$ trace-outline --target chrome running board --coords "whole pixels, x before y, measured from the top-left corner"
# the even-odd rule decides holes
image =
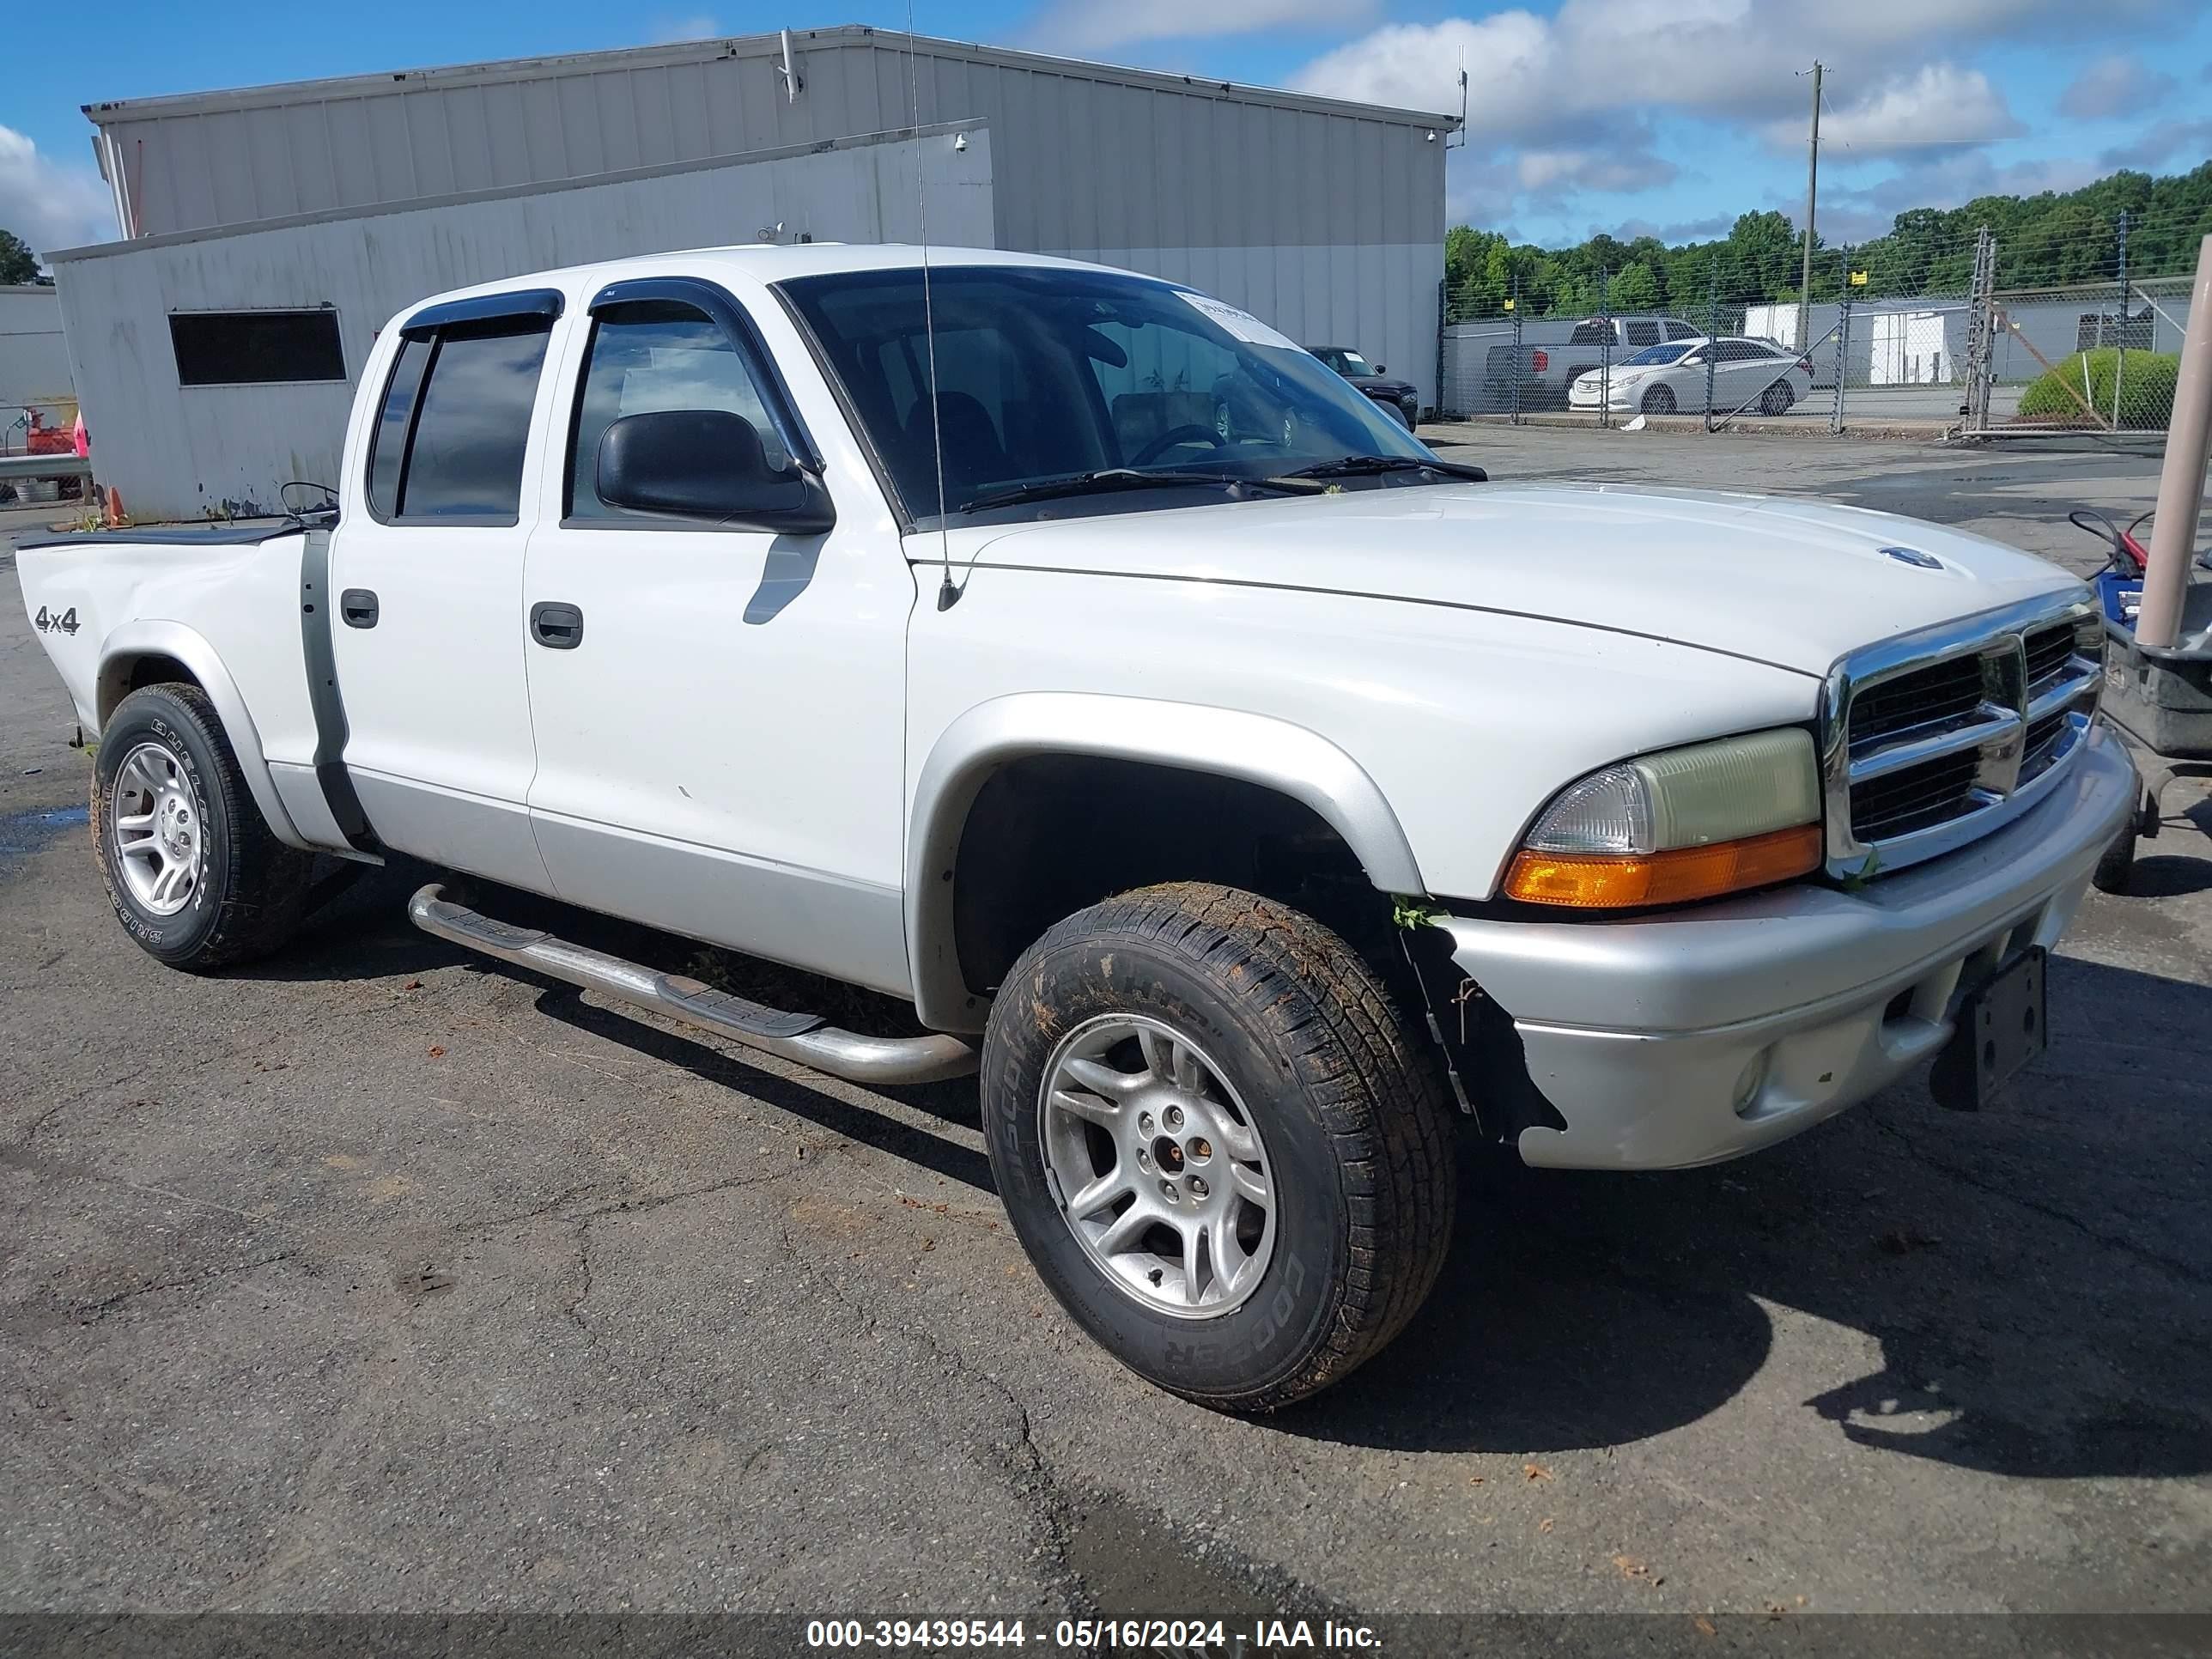
[[[831,1027],[817,1016],[779,1011],[714,988],[694,978],[670,975],[564,941],[542,930],[519,927],[487,917],[443,897],[441,885],[433,883],[418,889],[409,902],[409,917],[418,928],[457,945],[683,1021],[750,1047],[848,1080],[875,1085],[921,1084],[969,1075],[978,1069],[978,1056],[970,1044],[946,1034],[906,1038],[875,1038]]]

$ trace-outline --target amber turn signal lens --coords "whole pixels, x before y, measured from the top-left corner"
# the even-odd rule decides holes
[[[1808,823],[1744,839],[1644,854],[1557,854],[1523,850],[1516,857],[1505,883],[1506,896],[1528,902],[1577,908],[1614,908],[1673,904],[1714,897],[1804,875],[1817,868],[1822,859],[1821,826]]]

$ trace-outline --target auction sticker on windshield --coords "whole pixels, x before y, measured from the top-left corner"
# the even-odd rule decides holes
[[[1290,339],[1272,329],[1250,313],[1203,295],[1187,290],[1176,290],[1184,301],[1243,342],[1257,345],[1298,349]]]

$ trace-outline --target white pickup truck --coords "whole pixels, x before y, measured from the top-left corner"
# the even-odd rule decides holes
[[[889,1085],[981,1071],[982,1121],[1001,1198],[1040,1274],[1083,1327],[1146,1378],[1216,1407],[1265,1410],[1312,1393],[1380,1350],[1419,1307],[1446,1254],[1461,1139],[1508,1145],[1531,1164],[1645,1170],[1731,1158],[1808,1127],[1935,1056],[1939,1094],[1978,1104],[2042,1045],[2042,961],[2136,803],[2131,766],[2094,720],[2103,635],[2083,585],[2021,552],[1926,524],[1796,500],[1615,487],[1512,486],[1443,461],[1340,377],[1253,317],[1170,282],[1007,252],[812,246],[682,252],[525,277],[434,299],[393,320],[365,364],[331,511],[276,529],[58,538],[19,550],[24,600],[96,746],[92,834],[118,916],[151,954],[196,971],[276,949],[302,914],[314,854],[374,862],[391,852],[910,1000],[924,1036],[864,1036],[586,950],[421,890],[411,914],[430,933],[836,1074]]]

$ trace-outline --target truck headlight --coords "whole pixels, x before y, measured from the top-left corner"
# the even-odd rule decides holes
[[[1506,896],[1527,902],[1579,908],[1648,907],[1705,899],[1802,876],[1819,867],[1823,856],[1822,792],[1813,738],[1806,731],[1789,727],[1656,752],[1592,772],[1560,792],[1540,815],[1510,866],[1504,884]]]

